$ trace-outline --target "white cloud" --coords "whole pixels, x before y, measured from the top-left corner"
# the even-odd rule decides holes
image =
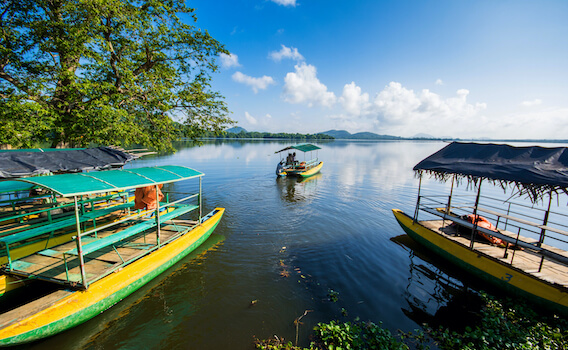
[[[377,94],[373,103],[381,118],[390,123],[397,123],[406,120],[407,117],[420,107],[420,101],[413,91],[405,88],[399,83],[395,82],[391,82],[384,90]]]
[[[387,128],[395,134],[403,136],[412,136],[418,133],[427,133],[438,137],[450,135],[457,137],[490,136],[491,121],[479,114],[488,107],[485,103],[472,104],[467,102],[467,97],[470,92],[466,89],[461,89],[456,92],[456,97],[446,98],[425,89],[418,94],[411,90],[404,88],[400,83],[392,82],[376,96],[374,103],[376,110],[376,118],[381,128]]]
[[[536,110],[530,110],[530,112],[520,113],[514,113],[504,116],[503,120],[498,126],[497,130],[508,133],[508,138],[514,138],[537,139],[541,138],[556,139],[565,139],[568,134],[568,108],[547,108]]]
[[[298,104],[304,103],[311,107],[315,104],[330,107],[336,102],[336,97],[334,93],[328,91],[326,86],[319,81],[316,75],[317,72],[315,67],[302,62],[301,64],[295,65],[295,72],[290,72],[286,74],[283,95],[285,101]]]
[[[444,85],[443,81],[441,79],[437,79],[435,82],[435,85]]]
[[[259,78],[250,77],[238,71],[233,74],[232,77],[233,80],[244,84],[250,86],[256,94],[259,90],[263,90],[267,89],[269,85],[275,84],[274,78],[267,76],[263,76]]]
[[[228,55],[224,53],[220,53],[221,64],[223,68],[239,67],[240,65],[238,61],[238,56],[235,54],[230,54]]]
[[[374,131],[381,134],[388,134],[402,136],[412,136],[419,133],[426,133],[440,137],[449,135],[457,137],[492,136],[490,131],[496,123],[480,114],[488,107],[483,103],[477,103],[473,104],[468,102],[469,91],[465,89],[459,89],[454,97],[446,98],[430,91],[425,89],[418,93],[411,89],[406,88],[397,82],[391,82],[370,101],[368,94],[362,92],[360,88],[353,82],[344,86],[343,93],[339,99],[345,112],[328,117],[337,126],[354,132],[361,131]]]
[[[256,118],[255,118],[247,112],[245,112],[245,117],[246,119],[250,124],[255,125],[257,124],[257,122]]]
[[[524,101],[520,104],[525,107],[530,107],[540,105],[542,104],[542,100],[540,99],[534,99],[536,100],[528,101]]]
[[[349,114],[354,115],[364,115],[368,113],[371,106],[368,93],[361,93],[361,88],[357,86],[354,82],[344,85],[342,96],[339,98],[339,102],[343,105],[343,109]]]
[[[272,51],[269,55],[269,57],[273,60],[277,62],[279,62],[283,59],[292,59],[298,61],[303,61],[304,57],[299,53],[297,48],[291,47],[290,48],[285,46],[286,45],[281,45],[282,47],[280,51]]]
[[[295,7],[296,5],[296,0],[270,0],[273,2],[280,5],[286,6],[290,6]]]

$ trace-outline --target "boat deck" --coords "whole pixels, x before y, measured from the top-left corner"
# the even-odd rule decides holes
[[[491,257],[497,259],[534,276],[549,282],[559,284],[568,288],[568,266],[553,259],[545,258],[540,271],[539,270],[543,256],[529,249],[507,249],[493,245],[487,242],[480,240],[474,242],[474,250],[478,251]],[[449,220],[429,220],[418,222],[423,226],[441,234],[447,238],[466,247],[470,247],[471,241],[469,234],[460,235],[457,231],[457,226],[450,226],[453,222]],[[568,252],[554,247],[542,244],[542,248],[566,257],[568,257]],[[504,230],[500,230],[499,232],[514,239],[517,239],[517,234]],[[519,240],[528,243],[535,243],[538,241],[520,235]]]
[[[82,282],[79,257],[71,253],[77,246],[74,240],[41,251],[13,262],[11,271],[5,273],[21,276],[32,276],[39,279],[73,286]],[[126,262],[134,260],[148,253],[157,247],[157,229],[154,227],[129,237],[114,244],[109,245],[84,256],[84,264],[87,283],[91,283],[121,267]],[[196,221],[184,220],[169,220],[160,229],[160,244],[163,244],[183,233],[188,231],[198,223]],[[82,237],[83,249],[88,249],[89,245],[140,223],[139,219],[131,222],[123,223],[106,230],[102,230],[97,233],[97,237],[86,236]]]

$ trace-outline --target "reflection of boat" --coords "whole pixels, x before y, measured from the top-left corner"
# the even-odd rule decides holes
[[[276,177],[277,189],[280,193],[281,198],[289,202],[294,202],[306,200],[312,198],[316,192],[318,183],[318,179],[322,178],[322,174],[317,174],[310,177],[292,177],[288,178],[284,177]]]
[[[86,321],[115,304],[138,289],[191,252],[207,239],[216,227],[224,212],[224,208],[217,208],[206,215],[202,215],[201,202],[201,178],[203,174],[195,170],[179,166],[162,166],[156,167],[23,178],[11,180],[33,184],[39,188],[64,198],[73,198],[74,216],[63,223],[59,221],[0,237],[0,244],[9,260],[3,271],[10,276],[17,276],[46,282],[59,287],[53,292],[35,299],[14,304],[13,308],[0,314],[0,345],[11,345],[29,342],[56,334]],[[135,201],[129,201],[105,209],[89,210],[79,205],[81,196],[124,191],[151,186],[158,194],[161,185],[195,178],[199,178],[199,192],[174,200],[166,193],[150,214],[146,209],[135,212]],[[59,231],[74,228],[74,236],[65,242],[24,257],[14,257],[12,251],[34,240],[59,238]],[[114,213],[116,219],[102,223],[98,219]]]
[[[320,147],[310,144],[297,144],[299,145],[289,146],[274,153],[280,153],[286,151],[288,151],[286,159],[282,159],[278,164],[276,171],[276,176],[293,176],[308,177],[317,174],[323,166],[323,162],[319,161],[317,156],[306,161],[305,158],[305,153],[308,152],[312,156],[312,151],[316,151],[320,149]],[[301,162],[295,159],[295,149],[304,152],[304,160]]]
[[[524,296],[536,303],[568,314],[568,252],[560,247],[567,242],[568,233],[565,227],[555,220],[566,220],[566,216],[551,211],[550,207],[554,194],[568,191],[568,176],[565,171],[568,166],[568,148],[516,147],[505,145],[462,143],[454,142],[420,162],[414,168],[421,180],[424,173],[428,173],[440,180],[452,180],[450,195],[444,199],[440,196],[426,196],[419,194],[414,216],[410,216],[397,209],[393,209],[395,217],[406,233],[418,242],[456,265],[511,293]],[[517,195],[527,195],[534,203],[529,206],[482,196],[480,191],[482,179],[499,184],[506,189],[510,184],[518,190]],[[453,182],[465,179],[478,190],[475,198],[453,195]],[[486,216],[495,223],[496,230],[488,230],[463,218],[469,214]],[[498,238],[509,244],[496,245],[486,240],[479,240],[480,233]],[[544,198],[549,200],[548,209],[538,209],[535,204]],[[419,220],[418,215],[429,215],[428,220]]]
[[[390,239],[409,252],[409,274],[408,283],[404,295],[408,303],[408,308],[402,308],[403,313],[419,325],[426,323],[431,327],[436,328],[442,325],[457,331],[461,331],[477,317],[477,313],[481,306],[479,296],[454,276],[459,276],[454,266],[449,266],[439,263],[441,259],[436,256],[428,256],[426,249],[407,235],[401,235]]]

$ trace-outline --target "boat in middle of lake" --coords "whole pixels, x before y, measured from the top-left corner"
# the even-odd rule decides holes
[[[286,159],[281,159],[277,166],[276,175],[281,177],[288,176],[310,177],[318,173],[321,169],[324,163],[317,158],[317,150],[321,149],[321,148],[312,144],[303,143],[291,146],[285,148],[275,152],[282,154],[282,152],[288,151]],[[300,151],[304,153],[304,160],[300,161],[296,159],[296,150]],[[311,156],[313,151],[316,151],[316,157],[310,157],[307,161],[305,156],[308,151]]]

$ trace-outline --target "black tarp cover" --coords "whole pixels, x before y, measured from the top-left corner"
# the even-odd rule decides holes
[[[453,142],[420,162],[414,167],[414,171],[425,171],[443,176],[453,174],[471,179],[479,178],[508,183],[513,183],[521,189],[527,190],[533,194],[541,194],[550,190],[561,190],[565,192],[568,187],[568,148],[563,147],[549,148],[536,146],[518,147],[502,144],[486,144]]]
[[[28,152],[22,151],[0,152],[0,178],[12,178],[62,172],[74,172],[94,170],[100,170],[122,166],[127,162],[135,158],[135,156],[129,153],[109,147],[99,147],[95,148],[66,150],[61,150],[46,152]]]

